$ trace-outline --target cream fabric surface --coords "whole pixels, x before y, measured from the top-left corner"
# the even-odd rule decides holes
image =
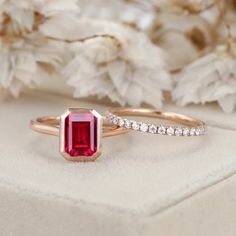
[[[23,95],[19,100],[8,100],[1,104],[0,127],[0,209],[0,223],[1,235],[86,235],[155,235],[161,228],[160,218],[168,211],[186,202],[186,199],[233,175],[236,170],[235,142],[236,138],[236,114],[225,116],[214,106],[206,108],[194,107],[178,109],[185,114],[194,115],[199,118],[203,118],[210,123],[207,136],[190,138],[178,137],[170,137],[133,132],[125,136],[120,136],[103,139],[103,155],[94,163],[74,163],[65,161],[58,152],[58,138],[34,133],[28,128],[30,119],[35,116],[60,114],[68,107],[78,106],[91,107],[101,112],[109,108],[104,106],[36,92]],[[207,212],[213,218],[217,212]],[[170,105],[166,108],[177,110],[174,106]],[[184,235],[182,234],[175,234],[169,229],[170,235]],[[230,217],[236,217],[236,213],[234,211]],[[195,235],[193,230],[188,235]]]

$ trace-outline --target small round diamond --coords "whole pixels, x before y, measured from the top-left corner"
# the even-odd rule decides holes
[[[149,132],[152,133],[156,133],[157,131],[157,127],[154,125],[150,125],[149,128]]]
[[[135,121],[132,121],[132,129],[137,130],[139,130],[139,123]]]
[[[190,136],[194,136],[195,134],[195,128],[191,128],[190,132]]]
[[[124,122],[125,127],[129,129],[130,127],[131,129],[131,122],[129,120],[125,119]]]
[[[119,126],[122,126],[120,127],[124,126],[125,122],[124,119],[120,118],[119,120],[119,124],[118,122]]]
[[[166,131],[165,127],[161,126],[158,128],[158,133],[162,135],[163,135],[167,132]]]
[[[200,128],[197,128],[195,132],[196,135],[199,136],[201,132]]]
[[[188,128],[184,128],[183,131],[183,136],[189,136],[189,135],[190,132]]]
[[[175,135],[178,136],[182,136],[183,135],[183,131],[182,128],[176,128],[175,131]]]
[[[113,124],[117,125],[119,121],[118,117],[114,117],[113,120]]]
[[[147,132],[148,130],[148,125],[145,123],[141,123],[140,126],[140,130],[144,132]]]
[[[113,121],[113,115],[109,114],[107,116],[108,121],[112,123]]]
[[[172,127],[168,127],[170,128],[167,128],[167,134],[171,136],[172,135],[174,135],[175,131]]]

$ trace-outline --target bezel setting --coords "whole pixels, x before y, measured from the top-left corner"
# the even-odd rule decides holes
[[[60,140],[59,149],[60,153],[66,160],[73,161],[82,161],[84,162],[97,160],[96,159],[101,155],[102,151],[102,131],[103,121],[102,117],[98,112],[93,109],[79,108],[69,108],[61,115],[60,120],[60,130],[59,132],[60,136]],[[88,156],[83,155],[71,156],[65,149],[65,121],[68,116],[72,114],[81,114],[79,113],[84,114],[89,113],[96,118],[96,127],[93,138],[96,138],[96,148],[95,152],[91,155],[86,155]]]

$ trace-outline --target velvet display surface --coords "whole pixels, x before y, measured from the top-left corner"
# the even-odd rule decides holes
[[[65,161],[58,152],[59,144],[58,138],[35,133],[29,129],[29,119],[43,115],[59,115],[68,107],[82,107],[93,108],[102,113],[109,107],[105,106],[36,92],[23,95],[19,100],[8,100],[1,104],[0,127],[0,208],[3,209],[0,214],[1,230],[6,235],[40,235],[72,235],[81,231],[86,236],[98,231],[97,235],[137,235],[155,235],[158,229],[152,230],[158,223],[153,219],[164,217],[167,211],[184,203],[197,194],[210,189],[214,185],[232,176],[236,170],[235,142],[236,138],[236,114],[226,115],[213,106],[201,108],[199,106],[179,109],[171,105],[167,105],[168,110],[177,111],[206,120],[209,125],[207,136],[189,138],[164,136],[135,132],[120,136],[103,139],[103,154],[96,162],[86,163],[76,163]],[[189,235],[195,235],[188,231]],[[35,223],[39,224],[32,228]]]

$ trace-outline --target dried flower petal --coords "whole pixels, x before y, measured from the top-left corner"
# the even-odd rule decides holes
[[[168,73],[165,69],[164,56],[162,50],[150,42],[146,35],[121,25],[104,21],[97,21],[86,19],[81,19],[77,29],[82,29],[81,34],[78,30],[78,36],[105,34],[113,36],[113,40],[109,39],[101,39],[95,38],[84,43],[79,43],[70,47],[75,53],[75,57],[68,66],[65,72],[69,79],[68,84],[75,88],[74,97],[81,97],[91,95],[97,95],[100,97],[108,96],[111,100],[123,105],[127,104],[135,106],[139,105],[144,102],[152,105],[156,107],[160,107],[162,103],[162,90],[170,90],[171,84]],[[85,29],[85,24],[87,27],[87,32]]]
[[[177,85],[172,94],[174,99],[179,105],[184,106],[190,103],[199,103],[204,104],[207,102],[212,102],[217,101],[221,107],[225,112],[231,112],[234,110],[236,102],[236,61],[233,55],[226,51],[225,45],[216,47],[218,48],[213,52],[197,60],[191,64],[178,76],[177,81]]]

